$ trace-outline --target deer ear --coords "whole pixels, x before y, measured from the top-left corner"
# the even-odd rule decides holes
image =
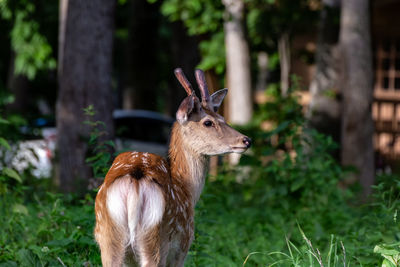
[[[193,110],[194,106],[194,98],[191,94],[190,96],[187,96],[181,103],[177,112],[176,113],[176,117],[177,121],[181,124],[185,123],[187,121],[190,114]]]
[[[212,107],[214,112],[217,112],[220,106],[228,91],[228,89],[226,88],[219,90],[212,94],[211,97],[211,101]]]

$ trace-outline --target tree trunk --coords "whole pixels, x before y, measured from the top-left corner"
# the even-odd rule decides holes
[[[60,4],[59,63],[59,91],[57,103],[57,121],[60,180],[61,189],[68,192],[77,191],[77,186],[82,190],[81,182],[85,183],[90,176],[90,169],[85,162],[87,154],[87,143],[90,129],[82,123],[86,120],[83,109],[93,104],[96,112],[94,119],[104,121],[108,135],[106,138],[111,139],[113,134],[111,79],[111,70],[113,35],[115,2],[107,0],[94,0],[90,1],[72,0],[61,0]]]
[[[262,51],[257,54],[257,63],[258,71],[257,78],[256,91],[265,91],[267,88],[267,84],[269,73],[268,66],[269,60],[269,56],[266,52]]]
[[[17,112],[21,114],[26,114],[29,109],[29,101],[30,97],[29,86],[29,81],[27,77],[23,75],[19,74],[15,74],[15,54],[12,50],[11,54],[8,71],[7,84],[7,89],[13,94],[14,98],[14,102],[7,105],[6,108],[7,112]]]
[[[290,57],[290,48],[289,37],[288,33],[283,33],[280,37],[278,41],[278,48],[280,63],[280,80],[281,90],[282,96],[286,97],[288,93],[289,86],[290,62],[291,64]]]
[[[313,79],[310,85],[310,89],[311,98],[308,115],[310,125],[321,132],[332,136],[335,141],[340,142],[341,105],[340,98],[339,69],[339,34],[340,24],[336,22],[340,14],[340,0],[322,0],[323,6],[321,10],[318,32],[318,36],[316,56],[316,71]]]
[[[342,91],[343,95],[341,147],[342,164],[355,166],[358,170],[354,177],[362,184],[364,198],[371,193],[371,186],[374,181],[374,162],[373,139],[373,123],[372,119],[371,108],[373,97],[373,84],[372,57],[370,35],[369,0],[347,0],[342,2],[341,17],[340,47],[342,54]]]
[[[223,4],[225,5],[226,19],[224,24],[227,72],[227,82],[229,89],[228,97],[229,105],[229,119],[231,123],[240,125],[248,123],[252,116],[252,97],[251,86],[250,63],[250,58],[248,46],[245,36],[245,32],[243,24],[244,10],[244,4],[243,0],[223,0]]]
[[[227,73],[227,83],[229,90],[227,107],[229,112],[227,118],[231,123],[241,125],[248,123],[252,116],[252,95],[251,86],[250,63],[250,56],[247,41],[245,37],[245,32],[243,24],[244,16],[244,4],[243,0],[222,0],[225,7],[225,19],[224,26]],[[231,164],[238,164],[241,155],[236,154],[229,154],[229,160]]]

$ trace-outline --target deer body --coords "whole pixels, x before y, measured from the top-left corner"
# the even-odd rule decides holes
[[[130,263],[142,266],[183,266],[184,260],[193,239],[194,229],[194,207],[200,196],[204,183],[208,160],[208,156],[232,152],[244,152],[250,145],[250,139],[242,135],[226,124],[222,117],[215,113],[222,100],[212,95],[207,105],[201,104],[191,89],[190,85],[181,73],[176,73],[177,77],[188,92],[189,96],[183,101],[177,113],[177,120],[174,124],[171,135],[168,161],[157,155],[138,152],[126,152],[118,155],[107,174],[104,181],[97,194],[95,206],[96,218],[95,237],[100,247],[103,266],[119,266]],[[208,91],[204,92],[204,84],[197,76],[203,98],[207,97]]]

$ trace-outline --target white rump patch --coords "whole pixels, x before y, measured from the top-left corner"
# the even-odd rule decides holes
[[[116,180],[109,188],[107,194],[107,206],[110,216],[118,227],[123,229],[129,237],[129,240],[126,245],[134,244],[137,231],[144,231],[153,227],[161,222],[165,208],[165,202],[163,194],[158,185],[147,180],[146,177],[142,178],[138,183],[132,183],[130,175],[127,175]],[[133,186],[139,185],[138,190]]]
[[[110,215],[114,222],[119,228],[126,229],[127,227],[127,207],[126,205],[128,193],[133,191],[132,185],[130,182],[128,177],[124,177],[114,181],[114,183],[108,188],[107,193],[107,208]]]
[[[140,225],[142,229],[148,229],[158,224],[162,219],[165,207],[165,203],[163,194],[159,188],[158,185],[152,182],[147,182],[147,181],[140,184],[140,192],[141,208],[140,208],[143,212],[140,216]]]

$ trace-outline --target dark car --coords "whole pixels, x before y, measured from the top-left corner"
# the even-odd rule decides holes
[[[170,132],[174,119],[156,112],[144,110],[115,110],[113,114],[116,140],[115,141],[117,151],[122,151],[131,150],[143,152],[148,152],[158,154],[164,157],[167,153],[168,147],[168,141]]]
[[[117,152],[128,151],[137,151],[154,153],[163,156],[167,156],[169,133],[174,120],[169,117],[156,112],[144,110],[115,110],[113,114],[115,130],[115,143]],[[7,153],[4,156],[9,165],[20,173],[29,170],[34,177],[41,178],[46,178],[51,176],[52,172],[52,160],[55,154],[57,133],[55,123],[41,118],[36,121],[31,126],[22,128],[21,131],[26,137],[23,141],[20,141],[12,146],[12,151],[0,151],[2,153]]]

